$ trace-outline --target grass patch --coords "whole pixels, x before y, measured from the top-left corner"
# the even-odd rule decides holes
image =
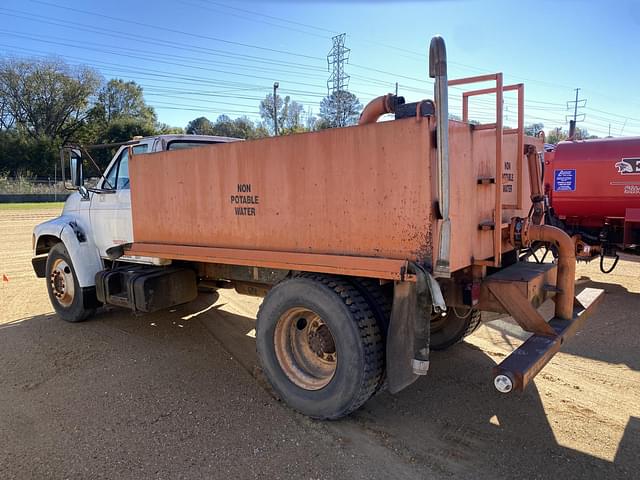
[[[65,202],[33,202],[31,203],[0,203],[0,211],[5,210],[27,210],[50,209],[58,209],[62,210]]]

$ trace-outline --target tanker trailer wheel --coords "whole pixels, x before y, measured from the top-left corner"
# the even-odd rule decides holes
[[[57,314],[64,320],[71,322],[79,322],[85,320],[95,312],[95,308],[85,308],[85,301],[82,289],[79,285],[74,267],[67,251],[63,243],[59,243],[51,248],[48,255],[46,264],[47,280],[47,288],[50,300]]]
[[[463,311],[454,307],[449,307],[445,316],[438,314],[433,314],[431,319],[430,348],[434,350],[444,350],[460,342],[467,336],[474,332],[480,326],[481,320],[481,312],[474,309],[467,309]]]
[[[377,389],[383,372],[384,362],[384,342],[377,322],[367,302],[353,285],[339,277],[317,274],[304,274],[282,281],[270,290],[259,310],[256,327],[256,340],[258,355],[264,372],[276,393],[294,409],[313,418],[324,419],[336,419],[349,414],[365,403]]]

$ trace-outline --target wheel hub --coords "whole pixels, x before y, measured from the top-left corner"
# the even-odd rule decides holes
[[[71,305],[73,301],[75,291],[73,274],[68,264],[62,259],[56,259],[52,268],[50,275],[50,280],[51,290],[54,297],[60,305],[67,307]]]
[[[335,344],[332,336],[327,326],[323,324],[314,329],[310,331],[308,337],[309,345],[312,351],[319,357],[323,358],[328,361],[333,361],[333,355],[335,352]]]
[[[281,368],[290,380],[298,386],[307,390],[319,390],[328,384],[334,376],[337,366],[337,353],[334,339],[329,328],[318,314],[306,308],[299,307],[291,309],[283,314],[276,325],[274,336],[275,351]]]

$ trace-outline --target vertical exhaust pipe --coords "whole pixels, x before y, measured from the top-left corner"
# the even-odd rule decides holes
[[[436,131],[437,151],[438,202],[442,219],[440,229],[438,252],[433,276],[440,277],[450,277],[450,259],[451,225],[449,216],[450,198],[449,167],[449,148],[448,133],[449,129],[448,110],[448,87],[446,49],[444,39],[440,36],[434,36],[430,42],[429,55],[429,76],[435,79],[434,92],[437,123]]]

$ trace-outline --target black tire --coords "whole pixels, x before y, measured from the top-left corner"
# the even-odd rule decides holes
[[[481,312],[475,309],[464,311],[461,315],[457,315],[450,306],[445,317],[433,317],[431,324],[430,349],[434,350],[444,350],[460,342],[467,336],[473,333],[481,325]]]
[[[384,363],[385,367],[376,391],[374,395],[386,390],[387,386],[386,367],[386,341],[392,309],[393,301],[393,283],[382,285],[377,279],[358,277],[350,277],[349,280],[361,294],[367,302],[376,319],[382,335],[385,348],[383,348]]]
[[[95,312],[95,308],[85,308],[87,303],[83,289],[79,285],[75,270],[68,253],[63,243],[58,243],[51,248],[48,255],[46,265],[46,270],[47,288],[50,300],[55,310],[59,317],[68,322],[79,322],[85,320]],[[72,282],[72,289],[69,288]]]
[[[393,303],[393,284],[380,285],[379,281],[371,278],[355,277],[350,277],[349,280],[364,298],[369,305],[373,314],[378,322],[382,334],[385,339],[388,331]]]
[[[258,355],[264,372],[276,393],[294,409],[310,417],[320,419],[336,419],[347,415],[357,409],[368,400],[378,387],[383,372],[384,358],[384,342],[376,319],[367,302],[354,286],[343,278],[325,275],[305,273],[299,276],[285,280],[273,287],[264,300],[259,310],[256,327],[256,340]],[[287,331],[283,323],[294,325],[291,344],[299,341],[310,327],[303,318],[295,320],[291,313],[302,309],[315,314],[329,330],[335,359],[332,375],[320,378],[325,382],[307,386],[305,378],[317,379],[308,371],[302,372],[307,376],[301,379],[297,374],[307,365],[303,362],[295,363],[296,370],[283,360],[282,332]],[[311,346],[310,333],[307,340]]]

